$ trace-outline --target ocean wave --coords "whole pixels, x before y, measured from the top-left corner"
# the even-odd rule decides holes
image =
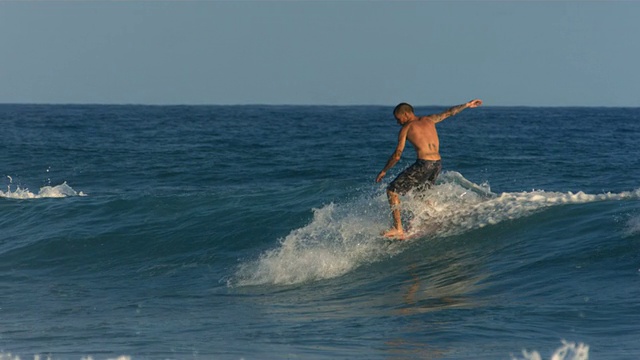
[[[396,255],[410,248],[415,241],[452,236],[507,221],[525,217],[550,207],[571,204],[640,198],[640,190],[617,193],[589,194],[582,192],[548,192],[541,190],[497,194],[492,192],[488,184],[477,185],[466,179],[457,171],[444,172],[438,184],[427,193],[404,197],[401,207],[410,240],[402,242],[391,242],[383,239],[379,234],[390,221],[389,209],[385,193],[381,191],[361,197],[343,204],[329,204],[313,211],[314,217],[308,225],[292,231],[273,249],[267,250],[256,259],[243,262],[228,282],[229,286],[261,285],[266,284],[289,285],[339,277],[364,264],[370,264]]]

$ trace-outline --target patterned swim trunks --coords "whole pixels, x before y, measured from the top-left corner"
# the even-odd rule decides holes
[[[404,195],[410,190],[416,188],[420,189],[429,188],[434,184],[441,170],[441,160],[433,161],[417,159],[415,163],[406,169],[393,180],[389,185],[387,189],[391,191]]]

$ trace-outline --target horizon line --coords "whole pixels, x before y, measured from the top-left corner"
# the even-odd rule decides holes
[[[182,106],[187,107],[227,106],[232,107],[232,106],[275,107],[311,107],[315,106],[320,107],[393,107],[398,104],[303,104],[283,103],[279,104],[271,103],[230,103],[226,104],[220,103],[166,103],[162,104],[158,103],[122,103],[68,102],[53,103],[45,102],[0,102],[0,106],[124,106],[157,107],[178,107]],[[640,108],[640,105],[542,105],[487,105],[485,101],[481,107],[506,108]],[[427,105],[412,105],[415,107],[443,107],[452,106],[452,104],[431,104]]]

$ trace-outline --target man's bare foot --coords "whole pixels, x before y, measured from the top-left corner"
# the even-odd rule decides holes
[[[404,240],[405,236],[404,232],[405,231],[394,228],[391,229],[381,234],[381,235],[387,238],[395,239],[400,240]]]

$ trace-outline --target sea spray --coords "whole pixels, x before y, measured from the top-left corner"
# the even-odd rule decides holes
[[[395,247],[383,246],[379,234],[382,229],[380,226],[388,208],[383,197],[379,196],[361,198],[351,203],[339,205],[332,203],[317,209],[313,209],[313,218],[309,224],[301,228],[291,231],[289,235],[279,241],[279,246],[264,253],[256,260],[241,264],[230,285],[256,285],[268,283],[287,285],[341,276],[364,263],[369,263],[393,254]]]

